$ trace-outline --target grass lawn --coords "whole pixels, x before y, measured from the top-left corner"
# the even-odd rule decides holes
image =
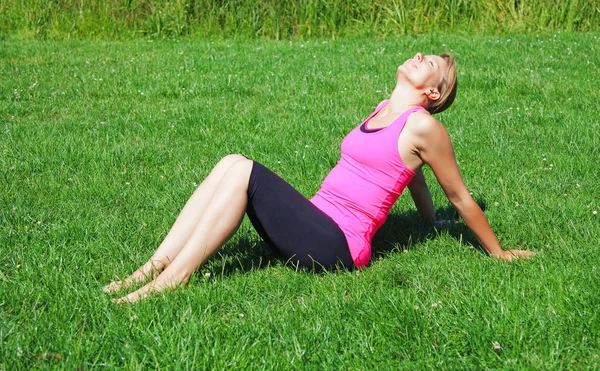
[[[284,369],[600,369],[600,250],[599,129],[600,34],[559,33],[522,36],[425,36],[416,38],[315,40],[308,41],[146,40],[119,42],[0,41],[0,370],[41,368]],[[454,52],[459,68],[459,95],[452,109],[438,116],[451,134],[465,182],[485,212],[503,247],[537,251],[535,259],[505,263],[486,257],[462,222],[441,233],[423,226],[407,193],[396,204],[386,224],[375,238],[373,263],[359,272],[315,273],[297,271],[274,258],[246,219],[235,237],[182,288],[135,305],[114,305],[100,287],[130,273],[150,256],[167,232],[185,201],[221,156],[241,152],[272,169],[309,197],[338,159],[341,139],[392,92],[396,67],[417,52]],[[426,174],[440,218],[457,218],[428,168]]]

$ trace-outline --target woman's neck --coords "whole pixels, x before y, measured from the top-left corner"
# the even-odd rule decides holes
[[[416,90],[412,89],[407,89],[401,86],[396,86],[390,98],[389,97],[389,102],[385,108],[388,114],[391,113],[401,113],[406,111],[412,107],[416,106],[420,106],[425,107],[427,102],[426,98],[423,94],[419,94]]]

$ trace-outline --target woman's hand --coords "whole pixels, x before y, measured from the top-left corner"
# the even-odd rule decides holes
[[[436,220],[434,223],[434,227],[438,229],[444,229],[449,228],[453,225],[458,223],[457,221],[449,220]]]
[[[506,250],[508,251],[503,251],[501,255],[499,256],[495,256],[496,259],[502,259],[500,260],[510,261],[514,259],[525,258],[529,258],[534,256],[535,252],[528,251],[524,250]]]

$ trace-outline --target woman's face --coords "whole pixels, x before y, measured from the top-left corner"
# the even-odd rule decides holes
[[[406,81],[418,89],[425,89],[430,88],[437,89],[444,77],[448,67],[447,62],[439,56],[433,55],[424,55],[418,52],[414,57],[408,60],[398,67],[397,74],[396,73],[397,82]]]

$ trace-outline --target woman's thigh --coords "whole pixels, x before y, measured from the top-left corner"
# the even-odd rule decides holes
[[[310,201],[277,175],[259,163],[254,162],[248,188],[248,200],[247,213],[252,223],[261,237],[270,245],[278,251],[282,258],[316,270],[329,269],[339,266],[350,268],[354,267],[345,236],[337,224],[327,215],[315,206]]]

